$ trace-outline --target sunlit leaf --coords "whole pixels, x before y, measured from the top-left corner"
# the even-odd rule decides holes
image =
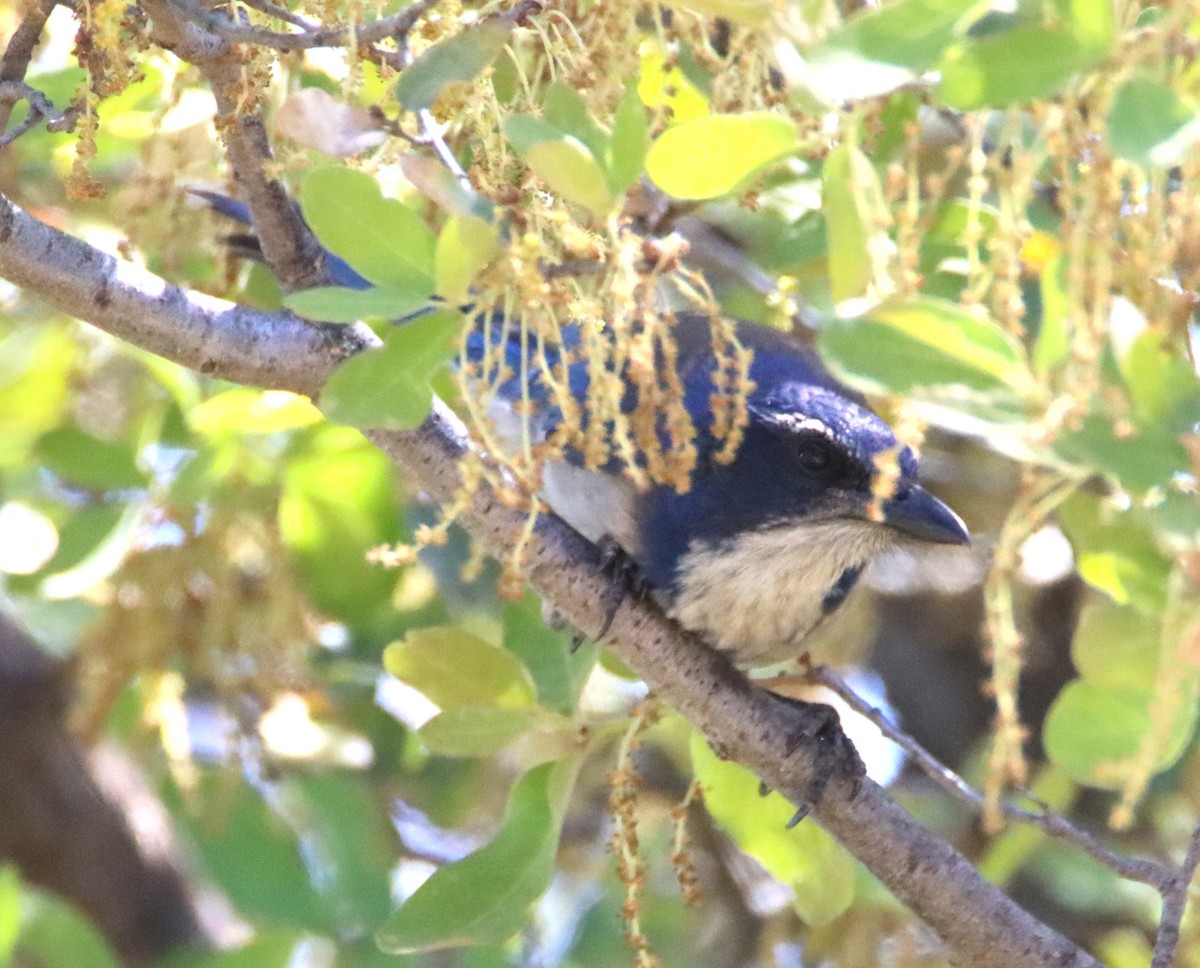
[[[951,47],[941,61],[939,93],[947,104],[964,110],[985,107],[1001,107],[1054,95],[1075,76],[1097,65],[1107,55],[1107,49],[1087,43],[1071,30],[1028,25],[977,40],[964,41]]]
[[[120,962],[96,927],[72,905],[52,894],[25,888],[22,899],[22,924],[16,946],[21,955],[19,963],[30,962],[44,968],[78,968],[85,965],[89,968],[119,968]]]
[[[762,798],[758,779],[743,767],[731,761],[719,759],[711,750],[701,734],[693,732],[691,744],[693,771],[704,788],[704,802],[709,811],[742,850],[754,857],[775,877],[794,888],[796,912],[809,924],[816,926],[827,924],[846,910],[854,900],[855,861],[839,844],[810,821],[789,830],[786,826],[796,809],[776,792]]]
[[[300,199],[305,218],[322,243],[349,263],[351,267],[375,285],[396,289],[406,293],[431,293],[433,286],[434,237],[417,213],[400,202],[383,196],[376,181],[364,172],[338,167],[322,167],[309,173],[303,184]]]
[[[927,298],[918,297],[883,303],[859,319],[834,319],[818,334],[819,345],[834,363],[860,381],[876,385],[881,391],[903,393],[917,388],[941,385],[959,385],[982,391],[1020,392],[1032,386],[1022,346],[990,317],[957,304]]]
[[[955,36],[960,24],[982,5],[977,0],[900,0],[850,18],[806,53],[804,74],[798,79],[820,99],[831,104],[884,94],[912,81],[915,77],[934,66]]]
[[[419,735],[430,751],[438,755],[463,757],[474,756],[492,756],[532,729],[538,719],[534,707],[512,708],[460,707],[439,712],[421,728]]]
[[[600,215],[606,213],[613,203],[606,176],[597,159],[582,141],[545,122],[527,115],[514,115],[504,119],[503,127],[505,135],[516,150],[551,191]]]
[[[560,81],[555,81],[548,85],[544,91],[542,104],[543,118],[560,131],[573,137],[585,145],[594,158],[603,160],[608,150],[609,136],[590,114],[588,106],[582,95],[573,87]]]
[[[304,290],[288,294],[284,299],[284,306],[297,314],[310,320],[338,323],[348,323],[369,319],[397,319],[407,315],[428,304],[432,292],[422,287],[405,291],[385,286],[375,286],[365,289],[355,289],[338,286],[329,286]]]
[[[1176,91],[1144,76],[1135,76],[1125,81],[1116,91],[1109,112],[1107,124],[1110,147],[1117,156],[1146,167],[1168,167],[1179,162],[1188,148],[1200,140],[1200,117],[1196,108],[1186,103]]]
[[[189,422],[193,429],[205,435],[244,434],[269,434],[308,426],[321,420],[320,413],[308,398],[284,391],[262,391],[246,388],[235,388],[218,394],[199,404],[189,412]]]
[[[387,332],[384,346],[356,354],[337,368],[327,382],[319,399],[320,408],[331,420],[360,427],[410,429],[420,425],[429,412],[433,397],[430,381],[454,356],[463,325],[461,313],[441,310],[416,318]]]
[[[635,86],[630,84],[617,109],[607,159],[607,165],[609,186],[614,195],[619,195],[640,178],[644,170],[649,141],[649,129],[645,108]]]
[[[1106,594],[1119,605],[1130,604],[1147,614],[1157,616],[1165,607],[1170,563],[1158,550],[1153,532],[1144,516],[1105,503],[1093,495],[1077,492],[1057,509],[1059,520],[1074,547],[1078,572],[1086,582]]]
[[[672,123],[681,124],[706,116],[708,112],[708,95],[690,80],[680,67],[677,58],[673,55],[669,67],[663,51],[656,43],[648,41],[641,45],[641,64],[638,79],[638,95],[649,109],[665,109]]]
[[[491,842],[460,861],[440,867],[401,907],[376,937],[382,949],[394,954],[411,953],[455,946],[503,943],[524,925],[530,905],[542,895],[550,883],[565,807],[577,766],[575,759],[536,766],[517,783],[510,797],[503,824]]]
[[[413,630],[401,641],[388,646],[383,658],[387,671],[420,691],[443,710],[465,707],[508,709],[529,706],[535,701],[536,690],[525,665],[514,655],[453,625]]]
[[[1099,687],[1079,678],[1071,682],[1061,691],[1050,708],[1043,730],[1043,737],[1048,757],[1079,782],[1106,789],[1120,789],[1128,776],[1132,761],[1151,731],[1151,704],[1156,701],[1153,690]],[[1158,747],[1152,768],[1159,773],[1178,760],[1194,730],[1199,707],[1194,687],[1168,726],[1169,732]]]
[[[432,107],[445,88],[453,83],[473,80],[498,57],[508,42],[513,25],[510,21],[492,18],[477,24],[430,47],[405,68],[396,84],[395,95],[401,105],[412,112]]]
[[[786,116],[764,111],[733,115],[710,116],[670,127],[652,143],[646,156],[646,173],[662,190],[676,198],[695,200],[714,198],[732,191],[763,167],[793,152],[799,144],[794,123]]]
[[[825,160],[823,171],[822,206],[825,217],[830,288],[835,302],[863,295],[873,280],[874,272],[871,243],[878,230],[879,217],[884,210],[881,188],[874,168],[854,144],[842,144],[832,150]]]
[[[292,450],[284,472],[278,514],[280,533],[305,583],[307,593],[325,614],[351,624],[369,624],[377,610],[391,614],[390,595],[397,576],[366,561],[366,550],[399,539],[399,524],[395,499],[394,470],[387,458],[352,429],[322,425]]]
[[[0,965],[10,965],[20,927],[21,913],[21,883],[16,867],[6,864],[0,866]]]
[[[1112,602],[1098,601],[1088,606],[1082,614],[1072,642],[1072,661],[1083,679],[1102,689],[1126,689],[1149,690],[1153,687],[1161,653],[1159,621],[1135,609]]]
[[[499,227],[471,216],[454,215],[448,219],[438,237],[435,259],[436,288],[439,295],[453,303],[465,300],[476,277],[496,253],[499,234]]]

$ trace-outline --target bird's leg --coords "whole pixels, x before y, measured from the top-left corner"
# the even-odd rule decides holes
[[[800,798],[798,810],[787,825],[789,829],[799,823],[819,800],[829,782],[834,778],[843,777],[849,780],[853,786],[851,797],[856,796],[865,774],[865,767],[855,748],[842,729],[837,711],[829,705],[809,702],[768,691],[770,696],[787,706],[792,724],[787,736],[787,755],[791,755],[802,747],[806,747],[813,753],[813,776]],[[759,792],[770,792],[764,783]]]

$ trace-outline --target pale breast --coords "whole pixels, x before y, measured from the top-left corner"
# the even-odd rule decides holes
[[[716,546],[696,541],[680,561],[678,593],[667,609],[682,625],[701,634],[740,663],[747,666],[764,665],[793,658],[803,650],[803,640],[827,614],[826,599],[849,569],[859,568],[894,543],[891,529],[864,520],[837,519],[780,526],[742,535]]]

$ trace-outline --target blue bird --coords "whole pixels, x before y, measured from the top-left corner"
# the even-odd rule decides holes
[[[708,316],[679,312],[673,329],[684,402],[696,430],[697,459],[688,491],[661,484],[638,488],[616,463],[590,470],[572,450],[546,464],[543,473],[544,497],[555,512],[593,543],[615,543],[636,566],[639,579],[668,614],[744,667],[764,666],[796,657],[812,631],[843,602],[872,558],[904,541],[967,545],[971,538],[961,518],[918,484],[916,458],[862,399],[831,376],[811,349],[791,336],[747,322],[737,323],[736,338],[753,353],[747,427],[732,462],[715,459],[722,442],[713,435],[711,406],[716,368]],[[519,339],[519,328],[483,316],[468,340],[468,361],[479,362],[485,346],[500,347],[510,373],[529,372],[527,387],[515,376],[501,382],[498,395],[513,401],[525,395],[538,408],[529,425],[539,439],[551,435],[560,417],[535,367],[519,365],[530,344]],[[577,360],[568,364],[568,391],[582,401],[588,390],[587,362]],[[370,284],[331,253],[328,264],[339,284],[360,288]],[[248,222],[244,207],[220,196],[198,192],[225,215]],[[566,351],[578,330],[565,328]]]

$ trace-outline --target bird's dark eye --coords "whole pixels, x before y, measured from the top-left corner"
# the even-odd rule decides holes
[[[838,468],[840,461],[840,455],[833,443],[824,435],[817,433],[805,433],[800,435],[796,443],[796,459],[802,469],[811,475],[823,477],[831,476]]]

